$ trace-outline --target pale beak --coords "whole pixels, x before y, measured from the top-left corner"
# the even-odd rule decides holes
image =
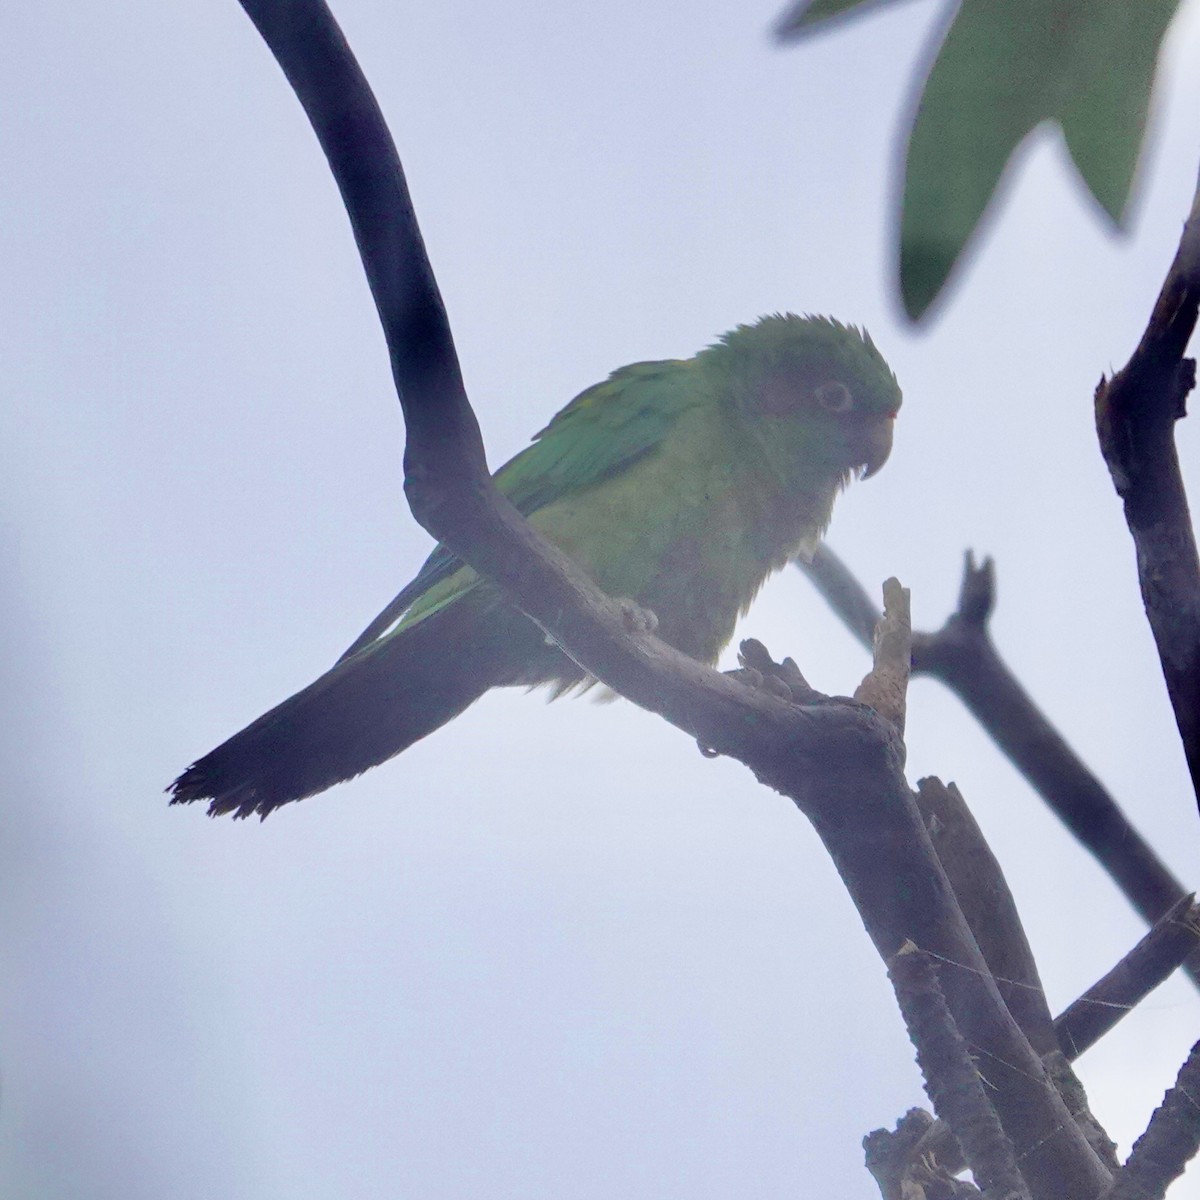
[[[863,429],[862,452],[863,472],[860,478],[867,479],[877,473],[887,460],[891,451],[893,439],[894,415],[875,419]]]

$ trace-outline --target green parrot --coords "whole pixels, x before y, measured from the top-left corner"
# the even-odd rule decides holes
[[[811,555],[830,518],[835,496],[856,472],[864,478],[878,470],[889,454],[901,393],[894,375],[865,332],[824,317],[775,314],[732,330],[690,359],[635,363],[580,394],[494,476],[497,486],[538,531],[572,557],[604,591],[655,613],[659,638],[700,661],[713,663],[766,578],[796,555]],[[188,767],[171,786],[173,804],[209,799],[209,814],[260,815],[330,787],[386,760],[451,720],[493,686],[550,684],[554,696],[595,682],[492,585],[439,544],[414,578],[329,671]]]

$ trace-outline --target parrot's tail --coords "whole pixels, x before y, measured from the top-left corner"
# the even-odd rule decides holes
[[[348,657],[304,689],[287,699],[188,767],[169,788],[174,804],[209,799],[209,815],[264,816],[280,805],[310,796],[387,760],[458,715],[492,686],[515,681],[521,656],[545,646],[540,630],[514,610],[490,612],[490,621],[461,600],[411,626]]]

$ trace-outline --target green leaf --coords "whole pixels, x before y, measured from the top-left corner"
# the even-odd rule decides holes
[[[900,261],[901,294],[910,317],[919,318],[938,295],[992,198],[1012,154],[1033,129],[1046,120],[1060,123],[1072,158],[1089,190],[1114,221],[1120,222],[1127,206],[1142,141],[1160,45],[1180,0],[989,0],[963,0],[926,80],[909,142],[901,222]]]
[[[833,18],[850,18],[864,15],[864,11],[887,4],[894,4],[900,0],[797,0],[793,7],[776,22],[776,35],[782,40],[797,40],[816,32],[822,32],[842,22]],[[852,13],[853,8],[860,11]]]
[[[1135,7],[1108,4],[1107,20],[1087,24],[1086,34],[1096,42],[1085,57],[1092,76],[1081,78],[1057,114],[1070,155],[1089,189],[1114,222],[1120,223],[1124,217],[1144,136],[1161,43],[1180,0],[1144,1]]]

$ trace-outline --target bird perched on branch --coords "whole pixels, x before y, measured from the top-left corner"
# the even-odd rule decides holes
[[[811,554],[829,521],[835,496],[854,474],[873,475],[889,455],[901,394],[894,375],[866,333],[827,318],[786,314],[738,327],[690,359],[644,362],[624,367],[574,399],[495,478],[498,487],[542,535],[566,551],[605,591],[655,613],[659,638],[699,660],[713,663],[765,579],[794,556]],[[492,584],[439,545],[412,581],[329,671],[188,767],[171,786],[173,804],[209,799],[209,814],[264,815],[280,805],[312,795],[379,764],[452,719],[493,686],[550,684],[555,696],[591,680]]]

